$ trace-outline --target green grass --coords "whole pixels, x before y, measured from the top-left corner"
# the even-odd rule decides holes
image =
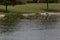
[[[23,15],[18,13],[6,13],[4,19],[3,17],[2,22],[8,23],[12,23],[18,20],[19,19],[23,19]]]
[[[10,12],[7,12],[5,17],[2,19],[4,23],[5,21],[6,23],[9,22],[10,23],[11,21],[11,23],[16,21],[16,19],[21,19],[25,18],[22,14],[21,12],[25,13],[23,12],[36,12],[34,13],[42,12],[46,12],[46,7],[47,9],[46,4],[35,3],[33,4],[29,4],[21,5],[17,5],[13,7],[14,6],[8,6],[8,11]],[[53,4],[50,3],[49,6],[49,10],[47,11],[54,12],[60,12],[60,3],[56,4],[55,3]],[[5,6],[1,5],[0,6],[0,13],[3,12],[1,13],[6,13],[4,12],[5,10]],[[41,15],[37,14],[33,16],[28,17],[29,19],[31,17],[32,19],[35,18],[39,18],[39,16]]]
[[[15,7],[11,6],[8,6],[8,10],[14,12],[42,12],[46,11],[46,4],[36,3],[33,3],[29,4],[19,5],[13,6]],[[60,3],[56,4],[56,3],[51,4],[53,3],[49,3],[49,10],[47,11],[58,12],[56,11],[60,12]],[[3,10],[5,10],[5,6],[0,5],[0,9]]]

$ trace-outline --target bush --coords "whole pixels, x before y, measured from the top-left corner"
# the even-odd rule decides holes
[[[23,17],[23,15],[18,13],[8,13],[10,14],[5,14],[7,15],[3,18],[3,22],[7,22],[5,23],[9,22],[7,23],[12,23],[19,19],[22,19]]]

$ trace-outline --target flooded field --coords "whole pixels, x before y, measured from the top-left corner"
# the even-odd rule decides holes
[[[58,19],[55,19],[55,21],[42,21],[38,19],[34,20],[24,19],[22,19],[14,23],[10,23],[12,24],[8,23],[5,23],[5,24],[1,22],[0,23],[0,40],[60,40],[60,18],[56,18]],[[8,24],[9,24],[9,25],[8,26]]]

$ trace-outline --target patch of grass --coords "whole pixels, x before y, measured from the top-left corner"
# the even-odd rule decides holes
[[[6,13],[4,18],[2,20],[3,22],[8,23],[12,23],[19,19],[20,19],[24,18],[22,14],[18,13]]]
[[[25,18],[28,19],[40,19],[41,16],[40,13],[35,13],[34,15],[30,15],[27,17]]]
[[[47,6],[49,6],[48,10],[45,8],[43,8],[44,11],[53,12],[60,12],[60,8],[58,7],[60,7],[60,3],[49,3],[49,5]]]

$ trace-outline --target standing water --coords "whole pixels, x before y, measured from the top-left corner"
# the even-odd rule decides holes
[[[15,24],[13,23],[9,25],[5,25],[2,23],[0,23],[0,40],[60,40],[60,19],[58,18],[56,19],[54,20],[56,21],[43,21],[36,19],[38,20],[34,20],[24,19],[20,20],[16,23]]]

